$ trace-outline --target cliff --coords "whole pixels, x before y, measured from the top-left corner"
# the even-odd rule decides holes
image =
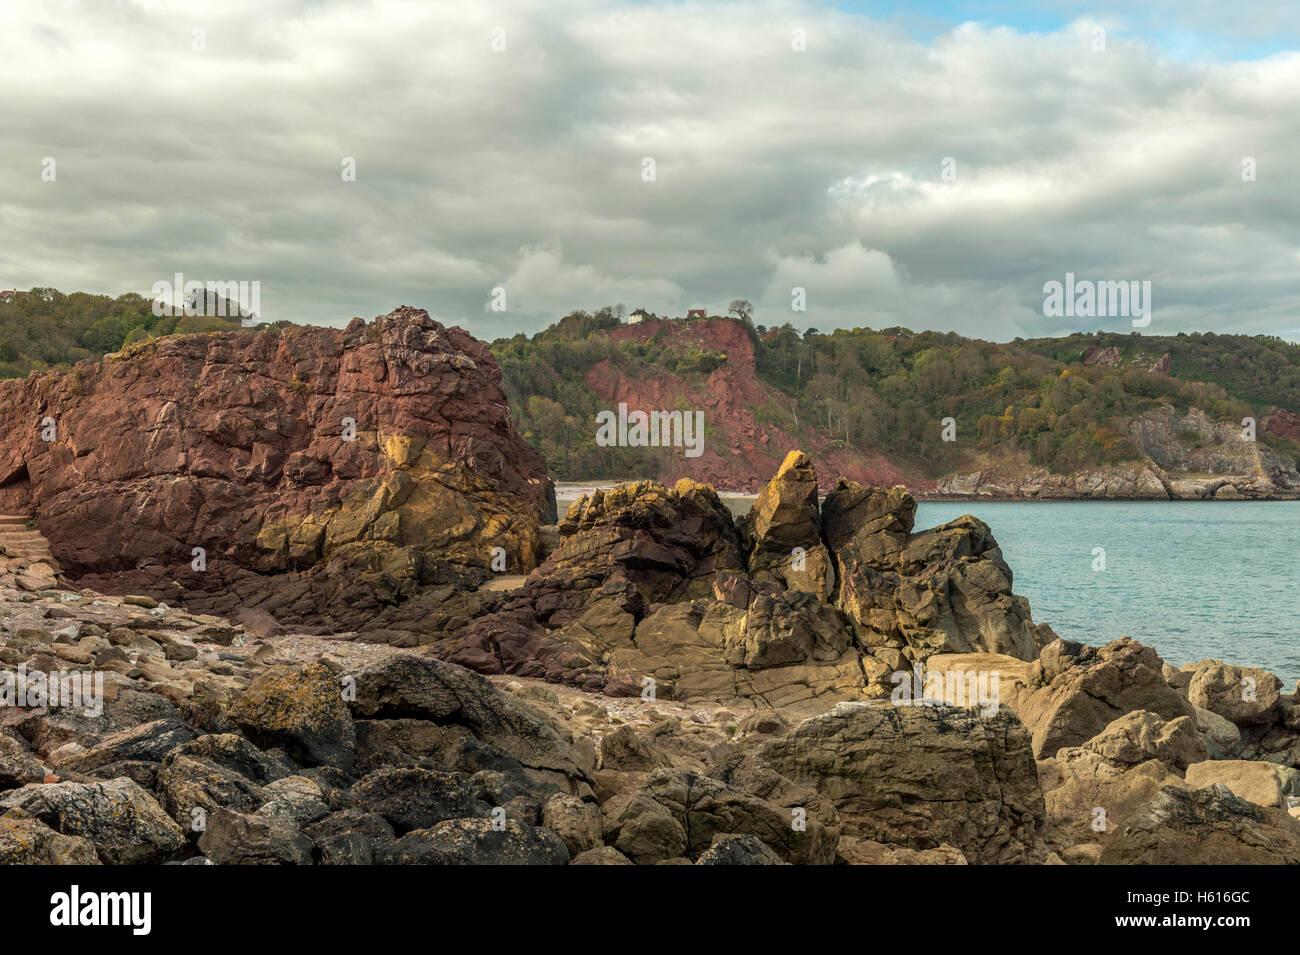
[[[413,586],[444,579],[483,578],[499,546],[508,569],[525,573],[537,564],[538,525],[555,521],[553,489],[542,460],[513,430],[497,363],[485,347],[460,328],[445,328],[420,310],[404,307],[368,323],[356,318],[344,329],[309,327],[172,336],[134,346],[96,362],[82,361],[69,372],[49,372],[0,382],[0,427],[9,438],[0,449],[0,510],[35,518],[65,573],[107,588],[129,584],[162,595],[209,592],[227,610],[277,594],[279,574],[324,575],[344,589],[356,581],[407,581]],[[307,612],[323,595],[316,585],[297,592]]]

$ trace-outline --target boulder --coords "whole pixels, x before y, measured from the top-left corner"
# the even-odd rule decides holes
[[[1194,672],[1188,688],[1188,699],[1196,706],[1214,713],[1239,726],[1268,725],[1279,713],[1282,683],[1275,675],[1259,668],[1235,666],[1213,661],[1203,661]]]
[[[1300,865],[1300,825],[1283,810],[1260,807],[1234,795],[1226,786],[1217,785],[1191,790],[1169,785],[1125,818],[1098,857],[1099,864],[1194,865]]]
[[[353,798],[357,808],[377,814],[390,823],[399,834],[416,829],[427,829],[442,821],[476,815],[486,815],[489,808],[476,800],[467,777],[460,774],[422,769],[385,769],[369,774],[353,787]]]
[[[384,864],[453,865],[567,865],[571,859],[560,837],[548,829],[528,826],[513,820],[507,820],[502,828],[496,828],[489,819],[459,819],[442,822],[431,828],[412,831],[399,839],[383,855]]]
[[[0,814],[0,865],[101,865],[100,858],[93,844],[82,836],[63,834],[51,828],[24,810],[15,808]]]
[[[0,796],[0,810],[21,809],[54,830],[66,836],[80,836],[92,843],[101,860],[109,864],[161,863],[181,850],[185,843],[184,833],[150,794],[129,778],[86,783],[68,782],[28,785]]]
[[[203,854],[214,863],[228,865],[310,865],[313,861],[311,840],[286,821],[268,816],[247,814],[219,808],[208,817],[206,830],[199,836],[198,845]]]
[[[1031,732],[1035,757],[1051,757],[1062,747],[1082,745],[1106,729],[1119,716],[1143,709],[1166,721],[1193,715],[1191,704],[1165,682],[1162,673],[1163,662],[1154,650],[1125,637],[1098,648],[1060,639],[1048,645],[1029,671],[1025,695],[1016,703],[1017,714]]]
[[[329,666],[319,663],[313,665],[272,667],[260,675],[235,701],[228,715],[255,743],[265,748],[282,747],[291,755],[310,764],[329,764],[346,768],[351,765],[355,743],[354,727],[338,676]]]
[[[700,855],[694,864],[699,865],[784,865],[788,864],[761,840],[750,834],[730,834],[720,833],[715,835],[711,846]]]
[[[1287,809],[1287,802],[1283,792],[1284,779],[1280,772],[1285,770],[1271,763],[1242,760],[1206,760],[1187,767],[1186,779],[1187,785],[1198,789],[1221,783],[1229,788],[1234,795],[1260,806]]]
[[[1042,862],[1043,799],[1026,729],[1006,710],[984,718],[975,710],[937,705],[899,707],[883,700],[841,704],[829,713],[803,721],[788,735],[758,744],[760,757],[781,775],[816,788],[836,806],[843,835],[914,849],[931,849],[946,843],[958,849],[973,863]]]
[[[1167,721],[1148,711],[1139,710],[1125,714],[1112,722],[1096,736],[1084,744],[1083,748],[1096,753],[1121,766],[1133,766],[1151,759],[1157,759],[1176,769],[1184,770],[1191,764],[1206,759],[1207,748],[1205,741],[1198,732],[1193,717],[1183,716]]]

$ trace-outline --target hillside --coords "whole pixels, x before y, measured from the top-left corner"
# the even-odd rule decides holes
[[[521,431],[561,481],[647,475],[666,480],[689,476],[729,489],[755,489],[786,447],[803,445],[832,463],[832,471],[866,483],[903,483],[925,495],[1015,497],[1286,497],[1299,488],[1296,408],[1300,408],[1300,348],[1278,340],[1232,336],[1080,336],[998,344],[947,333],[860,329],[799,333],[791,327],[755,328],[732,319],[654,320],[628,326],[606,312],[573,314],[538,335],[497,341],[493,345]],[[594,415],[623,403],[631,408],[704,411],[707,433],[703,455],[691,460],[678,448],[607,448],[596,445]],[[1257,420],[1257,442],[1242,439],[1242,419]],[[944,418],[956,426],[943,441]]]
[[[1161,337],[1102,333],[998,343],[899,328],[799,332],[789,325],[770,329],[719,316],[703,320],[653,319],[631,326],[604,310],[572,313],[536,336],[519,335],[492,343],[515,421],[529,444],[543,456],[553,477],[566,481],[691,477],[727,490],[753,490],[780,465],[783,448],[804,447],[827,463],[826,471],[874,485],[905,484],[920,495],[1016,497],[1278,497],[1300,490],[1300,347],[1275,338],[1200,333]],[[172,334],[232,330],[239,321],[205,316],[155,316],[145,295],[109,296],[37,289],[0,307],[0,380],[115,352],[127,345]],[[684,448],[600,446],[596,438],[597,414],[627,410],[700,412],[705,426],[701,453],[689,457]],[[1257,442],[1242,440],[1242,418],[1257,420]]]

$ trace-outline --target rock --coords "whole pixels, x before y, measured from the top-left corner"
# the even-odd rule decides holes
[[[1225,786],[1217,785],[1191,791],[1175,786],[1165,786],[1148,802],[1127,817],[1102,851],[1097,861],[1103,865],[1126,864],[1166,865],[1215,865],[1300,864],[1300,827],[1283,810],[1262,808],[1236,796]]]
[[[1103,731],[1116,718],[1136,710],[1145,710],[1166,721],[1193,715],[1191,705],[1163,680],[1162,662],[1153,649],[1124,637],[1099,649],[1060,639],[1046,646],[1029,671],[1026,695],[1016,703],[1016,713],[1031,732],[1035,757],[1052,757],[1060,747],[1082,745]]]
[[[759,839],[749,834],[727,834],[719,833],[714,836],[711,847],[701,854],[696,861],[695,865],[787,865],[785,861]]]
[[[100,865],[100,859],[93,844],[82,836],[62,834],[50,828],[29,813],[21,809],[10,809],[0,815],[0,865]]]
[[[198,845],[205,856],[217,864],[234,865],[310,865],[313,861],[311,840],[286,822],[268,816],[247,814],[219,808],[209,816],[206,830],[199,836]]]
[[[1148,711],[1141,710],[1128,713],[1116,719],[1097,735],[1083,745],[1085,749],[1092,751],[1119,765],[1132,766],[1154,758],[1180,770],[1206,758],[1206,743],[1197,731],[1193,717],[1183,716],[1167,721]]]
[[[82,783],[68,782],[29,785],[0,796],[0,809],[20,808],[64,836],[83,836],[94,846],[101,860],[109,864],[146,864],[164,861],[184,847],[184,833],[153,798],[131,779],[118,779],[105,782]]]
[[[0,485],[0,511],[32,512],[65,570],[98,589],[172,600],[172,579],[187,587],[186,604],[228,615],[242,605],[264,609],[285,624],[313,624],[339,630],[378,629],[388,624],[376,595],[394,596],[386,616],[402,616],[401,603],[425,586],[465,576],[485,579],[492,546],[504,546],[511,569],[529,572],[536,561],[539,523],[554,523],[554,493],[543,461],[513,427],[499,369],[488,347],[459,328],[446,328],[418,309],[403,307],[368,324],[357,319],[345,329],[319,326],[168,336],[70,371],[46,372],[0,385],[0,426],[15,439],[0,447],[0,474],[26,476]],[[66,423],[76,440],[47,444],[27,425],[32,407]],[[20,576],[19,584],[38,589],[55,584],[52,568],[37,563]],[[210,556],[204,572],[191,569],[194,546]]]
[[[557,793],[548,800],[543,808],[541,821],[544,827],[556,833],[564,843],[572,858],[603,844],[603,820],[598,806],[566,794]]]
[[[264,747],[282,746],[292,755],[311,764],[330,764],[345,768],[352,763],[355,735],[350,712],[343,699],[339,678],[328,666],[319,663],[308,667],[271,667],[260,676],[235,700],[228,715],[253,741]]]
[[[634,863],[612,846],[602,845],[583,852],[572,859],[570,865],[633,865]]]
[[[1044,794],[1047,813],[1045,839],[1068,861],[1077,846],[1095,844],[1098,851],[1128,815],[1148,802],[1165,785],[1182,785],[1182,781],[1167,763],[1154,758],[1134,764],[1112,762],[1095,751],[1079,747],[1066,747],[1058,750],[1056,756],[1038,761],[1038,775]]]
[[[399,834],[418,829],[427,829],[441,821],[487,813],[488,807],[477,802],[465,776],[457,774],[423,769],[387,769],[369,774],[353,788],[353,797],[357,808],[382,816]]]
[[[126,761],[160,762],[173,749],[194,739],[197,734],[180,718],[170,717],[148,722],[105,737],[93,746],[72,755],[56,764],[60,770],[88,773],[106,765]]]
[[[647,795],[640,794],[627,798],[617,798],[602,808],[606,812],[605,839],[636,864],[653,864],[683,855],[688,844],[684,828],[668,809]]]
[[[834,571],[828,550],[822,542],[817,479],[811,460],[802,451],[791,451],[769,483],[763,488],[740,528],[748,552],[749,569],[757,580],[775,583],[784,588],[810,593],[825,601],[834,589]]]
[[[1240,755],[1242,736],[1236,725],[1218,714],[1194,705],[1197,726],[1207,744],[1207,758],[1214,760],[1234,759]]]
[[[930,849],[916,850],[853,837],[841,838],[837,853],[840,860],[850,865],[969,865],[965,855],[954,847],[946,844]]]
[[[1242,760],[1206,760],[1187,767],[1186,780],[1188,786],[1199,789],[1219,783],[1228,787],[1234,795],[1260,806],[1287,809],[1287,803],[1283,793],[1283,781],[1279,773],[1281,768],[1271,763]]]
[[[458,666],[415,654],[399,654],[358,671],[355,676],[356,699],[349,704],[354,716],[373,719],[417,718],[442,725],[463,727],[479,740],[491,740],[492,745],[528,768],[581,777],[586,774],[571,742],[565,740],[533,712],[497,690],[482,677]]]
[[[1239,726],[1265,725],[1273,721],[1279,710],[1282,683],[1275,675],[1258,668],[1227,665],[1214,661],[1205,661],[1195,670],[1188,688],[1188,699],[1196,706],[1214,713]]]
[[[384,862],[390,864],[449,865],[567,865],[570,861],[568,851],[558,836],[546,829],[528,826],[508,819],[501,830],[494,828],[491,819],[459,819],[442,822],[431,828],[416,830],[400,838],[385,855]]]
[[[397,840],[392,826],[380,816],[363,810],[352,808],[334,813],[306,827],[304,832],[313,842],[314,859],[318,865],[370,865]]]
[[[760,757],[787,778],[809,784],[830,799],[840,817],[841,834],[914,849],[934,848],[946,843],[960,850],[972,863],[1041,861],[1045,853],[1041,843],[1045,809],[1026,729],[1007,710],[982,718],[978,711],[938,705],[897,707],[885,701],[840,704],[831,713],[803,721],[791,734],[759,744]]]
[[[330,814],[330,807],[325,803],[320,786],[303,776],[291,776],[268,783],[263,789],[263,794],[268,800],[257,809],[256,814],[279,820],[296,829],[301,829]]]
[[[0,733],[0,791],[17,788],[30,783],[39,783],[44,781],[46,772],[45,767],[29,753],[25,749],[18,741]]]

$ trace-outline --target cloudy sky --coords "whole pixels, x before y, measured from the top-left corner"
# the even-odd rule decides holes
[[[1044,282],[1065,278],[1151,281],[1154,334],[1196,329],[1300,336],[1300,21],[1292,0],[1256,3],[856,3],[543,0],[517,2],[5,0],[0,6],[0,287],[147,293],[160,278],[260,281],[263,316],[332,325],[411,303],[484,337],[538,330],[570,310],[620,303],[670,314],[751,298],[760,325],[946,328],[989,339],[1129,326],[1129,319],[1044,318]],[[791,311],[793,288],[806,289],[806,312]],[[491,310],[494,288],[505,289],[505,312]]]

